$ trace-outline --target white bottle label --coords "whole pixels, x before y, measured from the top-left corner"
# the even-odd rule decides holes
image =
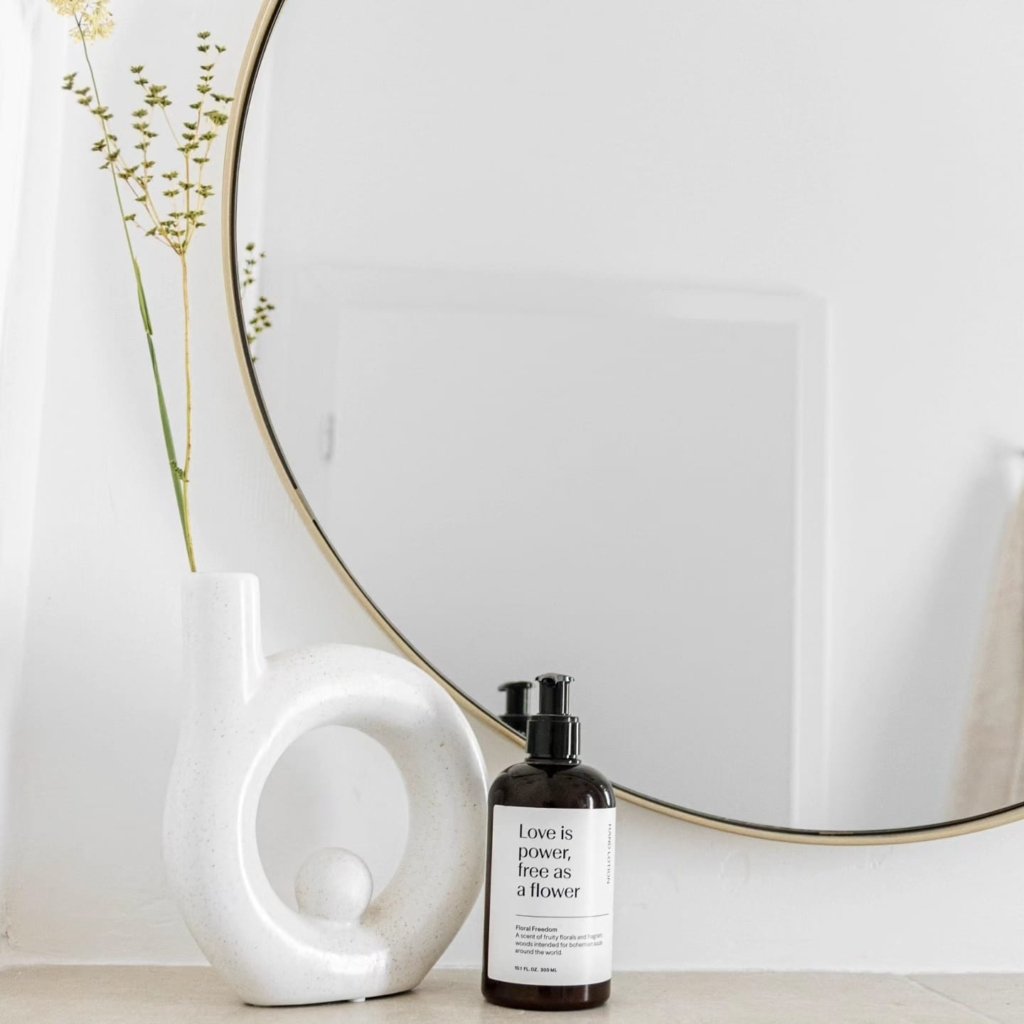
[[[493,807],[487,976],[492,980],[532,985],[569,985],[594,984],[611,979],[615,809],[558,809],[497,806]]]

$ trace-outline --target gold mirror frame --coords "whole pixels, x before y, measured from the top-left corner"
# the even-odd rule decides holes
[[[522,748],[524,739],[466,694],[430,663],[387,617],[355,579],[317,521],[289,467],[266,410],[245,336],[245,322],[242,308],[236,232],[237,188],[246,120],[259,68],[278,16],[287,0],[264,0],[242,61],[235,93],[236,110],[228,128],[224,173],[222,240],[226,292],[236,350],[253,413],[277,472],[312,536],[346,586],[407,658],[431,675],[466,712]],[[616,796],[626,801],[694,824],[744,836],[796,843],[839,846],[890,845],[937,839],[973,833],[1024,819],[1024,802],[964,819],[898,829],[858,831],[808,830],[751,824],[691,810],[615,785]]]

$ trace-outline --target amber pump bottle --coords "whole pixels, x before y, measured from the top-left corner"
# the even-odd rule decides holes
[[[490,789],[482,991],[487,1001],[512,1008],[539,1010],[573,1010],[597,1007],[610,996],[615,823],[615,797],[611,784],[597,771],[579,762],[579,719],[568,714],[569,676],[550,674],[539,677],[539,711],[527,721],[527,759],[501,772]]]

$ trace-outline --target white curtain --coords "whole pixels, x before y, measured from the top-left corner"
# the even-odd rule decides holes
[[[66,29],[43,0],[0,0],[0,932],[6,924],[5,898],[9,846],[7,832],[12,721],[20,684],[31,562],[38,456],[49,330],[49,310],[53,292],[53,257],[66,95],[59,90],[67,46]]]
[[[1024,801],[1024,494],[1024,490],[1009,522],[1000,552],[973,688],[960,764],[955,785],[952,811],[956,817],[967,817]]]

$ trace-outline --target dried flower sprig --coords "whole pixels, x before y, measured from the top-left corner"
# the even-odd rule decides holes
[[[76,22],[70,33],[75,40],[88,41],[104,39],[110,36],[114,28],[114,21],[109,8],[109,0],[49,0],[59,15],[73,18]]]
[[[129,159],[112,129],[113,115],[102,102],[88,42],[108,37],[114,26],[108,0],[49,0],[58,13],[74,20],[72,35],[81,42],[90,82],[79,88],[76,72],[65,76],[64,86],[95,119],[103,133],[91,148],[101,159],[100,169],[110,173],[134,273],[136,293],[151,362],[167,456],[190,569],[197,570],[191,520],[190,490],[193,449],[192,325],[188,255],[195,236],[206,224],[205,211],[215,189],[204,179],[217,137],[227,124],[232,97],[215,91],[216,61],[226,48],[210,41],[210,32],[199,32],[197,50],[201,56],[194,97],[180,126],[176,130],[167,111],[173,105],[165,86],[147,79],[143,65],[132,66],[133,82],[141,92],[141,104],[132,114],[133,154]],[[182,309],[185,395],[185,460],[179,463],[160,375],[152,325],[141,272],[132,240],[131,227],[158,241],[175,256],[179,266]],[[159,170],[153,143],[161,137],[152,122],[159,116],[178,155],[169,170]],[[127,195],[139,208],[128,214],[124,204]]]
[[[271,315],[276,308],[264,295],[260,294],[246,322],[246,341],[251,352],[260,335],[272,327]],[[243,296],[255,285],[259,266],[266,257],[266,253],[258,250],[254,242],[249,242],[245,247],[245,257],[242,269],[241,289]],[[258,356],[253,352],[252,362],[258,361]]]

